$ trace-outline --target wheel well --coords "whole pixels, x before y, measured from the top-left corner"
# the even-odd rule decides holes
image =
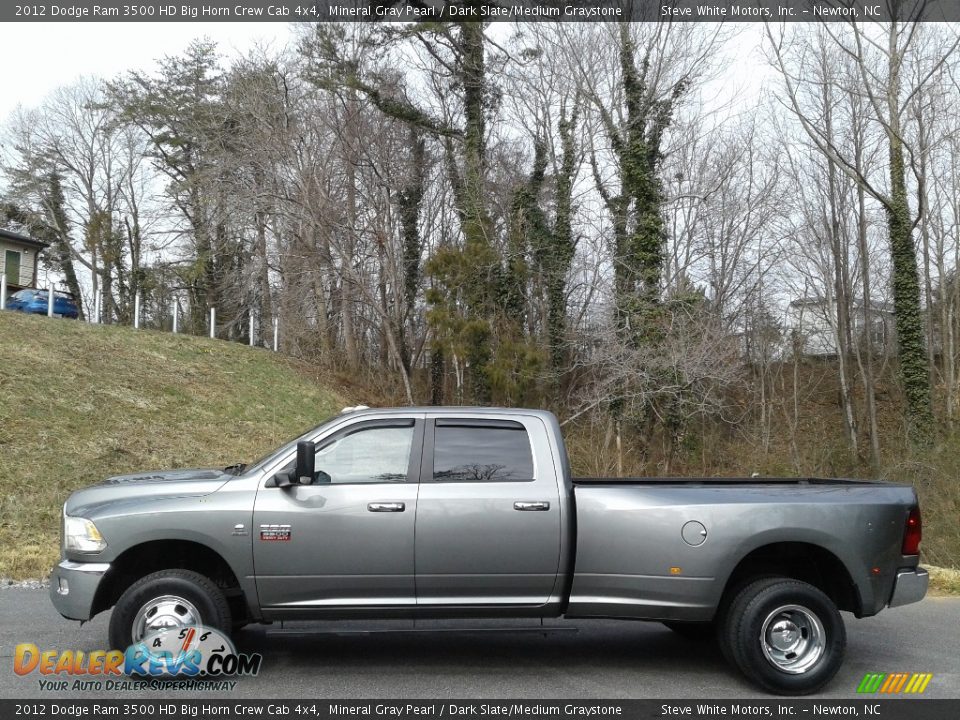
[[[223,592],[230,606],[234,621],[246,619],[249,614],[244,595],[236,576],[226,561],[215,551],[200,543],[181,540],[162,540],[143,543],[127,549],[114,560],[98,589],[93,603],[92,614],[96,614],[113,606],[127,588],[142,577],[161,570],[174,569],[193,570],[211,579]]]
[[[842,561],[829,551],[817,545],[799,542],[783,542],[768,545],[755,549],[743,558],[734,569],[726,584],[721,606],[733,600],[732,596],[750,580],[768,575],[788,577],[806,582],[820,589],[842,610],[849,611],[859,616],[861,610],[859,593]]]

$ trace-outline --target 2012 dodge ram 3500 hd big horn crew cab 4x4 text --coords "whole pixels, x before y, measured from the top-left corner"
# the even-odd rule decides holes
[[[727,657],[749,678],[770,692],[800,694],[816,691],[837,672],[845,651],[845,627],[839,609],[861,617],[924,598],[929,576],[919,565],[920,514],[912,487],[878,482],[807,479],[572,479],[558,422],[550,412],[518,409],[404,408],[352,411],[339,415],[248,467],[127,475],[72,494],[63,508],[63,558],[51,576],[51,599],[63,617],[84,621],[112,607],[110,646],[123,649],[158,629],[200,624],[227,631],[251,622],[346,618],[595,617],[661,621],[677,631],[715,632]]]

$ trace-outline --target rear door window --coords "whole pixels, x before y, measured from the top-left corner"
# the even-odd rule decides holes
[[[534,480],[534,468],[531,448],[527,431],[521,423],[509,421],[477,421],[436,419],[434,431],[433,482],[521,482]]]

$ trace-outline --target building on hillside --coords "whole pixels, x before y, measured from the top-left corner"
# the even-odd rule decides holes
[[[38,261],[40,253],[49,245],[21,234],[6,230],[0,229],[0,271],[6,278],[8,295],[27,287],[36,287],[37,283]]]
[[[789,303],[786,325],[795,346],[803,355],[818,357],[834,357],[838,354],[837,332],[837,306],[834,298],[799,298]],[[869,317],[865,317],[863,300],[857,298],[850,304],[852,340],[856,347],[865,348],[868,343],[875,355],[895,355],[895,327],[892,306],[879,302],[871,303]]]

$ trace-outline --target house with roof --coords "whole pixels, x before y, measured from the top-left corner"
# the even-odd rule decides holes
[[[821,357],[834,357],[838,354],[837,331],[837,304],[834,298],[809,297],[794,300],[789,304],[786,324],[799,351],[806,356]],[[874,301],[866,313],[862,299],[856,298],[851,301],[850,311],[851,333],[854,346],[864,349],[869,347],[874,354],[895,355],[895,326],[892,308],[888,303]]]
[[[38,260],[42,251],[47,248],[49,244],[31,238],[25,235],[0,228],[0,271],[6,279],[7,293],[11,294],[24,288],[37,286]]]

